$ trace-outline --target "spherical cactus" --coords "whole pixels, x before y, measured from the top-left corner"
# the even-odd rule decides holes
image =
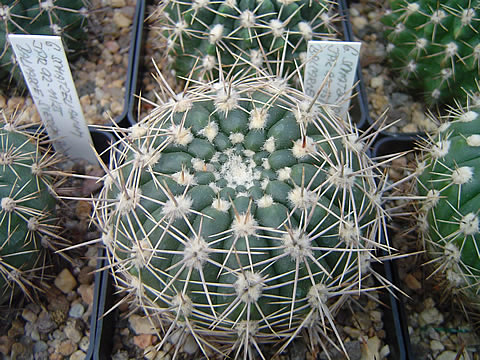
[[[453,99],[466,99],[466,93],[476,89],[476,82],[480,74],[480,38],[478,32],[480,25],[479,9],[480,4],[478,0],[465,1],[407,0],[390,0],[391,10],[384,16],[383,21],[389,27],[386,33],[389,44],[387,49],[393,68],[399,71],[406,84],[410,87],[424,92],[426,100],[430,103],[453,103]]]
[[[0,304],[10,301],[19,288],[30,296],[30,291],[38,286],[41,275],[45,270],[41,254],[48,245],[48,238],[55,238],[56,227],[53,221],[53,215],[55,208],[55,199],[52,194],[53,186],[53,179],[49,171],[57,160],[44,152],[40,152],[42,139],[39,134],[28,134],[15,130],[11,123],[0,122],[1,126],[0,133],[0,298]]]
[[[85,27],[86,23],[87,9],[84,0],[48,0],[44,1],[38,0],[8,0],[0,2],[0,80],[10,80],[23,81],[7,37],[8,34],[58,35],[62,37],[66,50],[78,50],[83,46],[86,38],[86,34]],[[5,85],[10,81],[4,81]]]
[[[311,98],[275,79],[254,77],[195,85],[169,101],[162,102],[121,140],[121,150],[115,149],[96,208],[98,221],[103,231],[102,241],[106,246],[116,281],[130,296],[134,304],[161,323],[163,342],[171,340],[180,348],[188,336],[205,355],[256,357],[264,343],[290,343],[297,334],[309,331],[312,343],[323,343],[322,336],[332,336],[327,329],[337,335],[333,315],[350,294],[360,294],[367,288],[365,279],[372,275],[371,263],[376,259],[374,252],[382,247],[377,237],[383,223],[381,174],[366,154],[366,146],[350,124],[335,117],[329,108],[314,104]]]
[[[437,268],[436,273],[443,277],[448,285],[446,288],[466,299],[468,303],[480,309],[480,232],[479,224],[480,202],[480,183],[477,181],[480,177],[480,110],[464,108],[456,110],[450,115],[450,119],[439,127],[438,133],[425,146],[425,158],[419,167],[418,190],[424,198],[420,203],[419,216],[419,227],[428,255]]]
[[[305,61],[308,40],[331,39],[335,32],[334,23],[337,17],[332,9],[333,5],[330,1],[290,0],[268,0],[260,2],[253,0],[224,0],[220,1],[198,0],[183,1],[164,0],[157,11],[157,27],[160,33],[167,41],[167,49],[170,55],[173,68],[179,76],[188,76],[194,68],[197,76],[215,79],[218,73],[219,60],[223,67],[235,64],[236,69],[239,70],[239,63],[248,62],[256,67],[267,67],[266,61],[274,72],[283,61],[283,75],[290,74]]]

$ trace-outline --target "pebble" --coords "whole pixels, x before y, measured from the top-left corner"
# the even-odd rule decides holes
[[[418,320],[421,327],[428,325],[440,325],[444,320],[443,314],[440,313],[437,308],[433,307],[434,308],[429,308],[423,311],[419,314],[419,318]]]
[[[36,324],[37,328],[40,333],[49,333],[55,329],[56,328],[56,324],[55,323],[51,318],[49,313],[45,311],[42,311],[38,317]]]
[[[85,352],[87,352],[90,344],[90,340],[88,336],[83,336],[78,345],[81,350]]]
[[[129,319],[129,324],[131,328],[137,335],[142,334],[155,334],[158,332],[157,331],[153,325],[152,327],[151,321],[146,317],[139,316],[134,314],[134,315],[130,316]]]
[[[86,356],[86,353],[81,350],[78,350],[71,354],[69,360],[84,360]]]
[[[121,8],[127,6],[126,0],[111,0],[111,6],[115,8]]]
[[[457,352],[449,351],[448,350],[443,352],[435,359],[438,360],[464,360],[464,356],[462,354],[461,356],[457,358]]]
[[[76,303],[72,305],[69,311],[69,316],[72,318],[78,319],[82,317],[85,311],[85,310],[84,306],[80,303]]]
[[[86,285],[88,284],[81,284],[78,288],[77,290],[81,297],[83,301],[84,302],[89,305],[93,304],[94,292],[94,284]]]
[[[145,349],[153,344],[154,335],[150,334],[142,334],[134,336],[134,344],[140,348],[143,349]]]
[[[8,355],[14,342],[13,338],[9,336],[5,335],[1,336],[0,337],[0,353],[4,355]]]
[[[55,279],[54,283],[57,288],[61,290],[64,294],[66,294],[70,292],[77,286],[77,282],[75,278],[67,268],[64,268],[57,276]]]
[[[119,10],[115,10],[113,18],[114,23],[119,27],[122,28],[127,28],[131,25],[132,21],[132,19],[128,17],[122,12]]]
[[[36,354],[37,353],[46,352],[48,349],[48,344],[44,341],[36,341],[34,344],[33,348],[33,352]]]
[[[76,329],[72,323],[70,323],[65,326],[64,330],[66,337],[75,343],[77,343],[78,344],[82,338],[82,333],[78,330]]]
[[[409,289],[414,290],[419,290],[422,288],[421,284],[416,278],[416,277],[411,274],[407,274],[403,280]]]
[[[362,334],[362,333],[359,329],[353,328],[349,326],[346,326],[343,328],[346,333],[353,339],[355,339],[359,338]]]
[[[65,340],[60,343],[58,347],[57,352],[64,356],[68,356],[70,355],[77,350],[77,344],[76,344],[71,340]]]
[[[355,17],[351,19],[352,24],[353,26],[356,30],[360,30],[364,29],[367,24],[368,24],[368,20],[364,17],[360,16],[359,17]]]
[[[384,84],[384,80],[383,76],[375,76],[377,77],[373,77],[370,81],[370,86],[375,89],[380,88],[380,89],[383,88]]]
[[[28,322],[33,323],[37,320],[37,316],[32,310],[25,308],[22,312],[22,318]]]
[[[430,340],[430,349],[435,352],[440,352],[444,350],[445,348],[445,347],[441,341],[436,340],[432,340],[431,342]]]

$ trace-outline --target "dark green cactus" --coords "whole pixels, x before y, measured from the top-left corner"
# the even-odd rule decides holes
[[[38,285],[39,276],[44,270],[42,262],[42,253],[48,245],[48,237],[53,237],[56,229],[52,220],[55,207],[55,199],[53,195],[52,177],[49,173],[49,168],[56,162],[55,158],[39,151],[41,139],[40,135],[21,133],[14,129],[10,123],[0,122],[0,188],[0,305],[10,300],[19,288],[29,295],[31,290]]]
[[[467,300],[467,304],[480,308],[480,232],[479,224],[480,198],[480,110],[464,108],[453,111],[448,120],[440,126],[438,131],[425,146],[425,159],[419,165],[418,190],[424,198],[420,203],[419,228],[432,263],[436,265],[437,271],[446,281],[448,290]]]
[[[477,89],[476,84],[480,74],[480,2],[476,0],[466,0],[462,1],[452,0],[447,1],[427,0],[414,1],[410,0],[390,0],[391,11],[386,14],[382,21],[389,27],[386,33],[389,44],[387,48],[393,68],[399,71],[405,84],[424,93],[426,100],[430,103],[453,103],[454,99],[461,100],[466,98],[466,92],[471,92]]]
[[[197,76],[215,79],[218,73],[218,62],[220,61],[223,67],[229,66],[247,61],[258,68],[270,66],[272,71],[277,69],[283,60],[283,72],[276,75],[285,76],[290,74],[305,61],[308,40],[320,40],[331,39],[335,33],[334,22],[338,17],[332,9],[332,1],[314,0],[267,0],[259,2],[254,0],[227,0],[223,1],[193,0],[186,1],[166,0],[159,6],[157,26],[161,35],[166,38],[168,50],[173,68],[179,76],[187,76],[195,67]],[[237,64],[236,71],[241,67]]]
[[[86,23],[87,9],[84,0],[48,0],[44,1],[38,0],[0,0],[0,79],[4,87],[11,82],[7,80],[23,81],[7,38],[7,34],[58,35],[62,37],[66,50],[73,51],[83,48],[86,38]]]
[[[121,141],[123,150],[114,160],[104,179],[96,216],[103,231],[102,241],[107,248],[117,283],[131,296],[133,303],[145,311],[155,323],[158,318],[163,327],[162,342],[173,341],[179,349],[189,337],[207,357],[212,355],[255,358],[263,343],[279,343],[286,347],[301,332],[309,333],[314,344],[322,343],[321,338],[330,336],[327,327],[337,336],[333,316],[350,294],[361,294],[367,287],[365,279],[374,273],[369,264],[375,261],[374,252],[379,249],[378,232],[383,228],[382,189],[376,185],[383,177],[365,153],[366,146],[351,125],[335,117],[330,108],[314,105],[312,99],[274,79],[260,78],[242,79],[195,86],[171,100],[159,105]]]

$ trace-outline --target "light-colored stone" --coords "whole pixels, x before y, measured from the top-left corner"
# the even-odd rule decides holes
[[[345,326],[343,329],[351,338],[355,340],[359,338],[362,334],[362,333],[359,329],[353,328],[349,326]]]
[[[88,336],[83,336],[78,345],[80,349],[84,351],[85,352],[87,352],[89,347],[90,341]]]
[[[69,311],[69,316],[72,318],[77,318],[75,319],[81,318],[84,313],[85,309],[83,305],[79,303],[76,303],[72,305]]]
[[[379,355],[381,342],[379,338],[375,336],[370,338],[365,342],[363,343],[361,348],[362,352],[361,356],[361,360],[367,360],[380,359]]]
[[[22,318],[28,322],[33,323],[37,320],[37,315],[32,311],[28,309],[24,309],[22,312]]]
[[[127,4],[126,0],[111,0],[111,6],[115,8],[121,8],[127,6]]]
[[[74,325],[72,324],[67,324],[64,329],[65,334],[69,340],[70,338],[70,340],[75,343],[79,343],[82,338],[82,335],[80,331],[76,329]]]
[[[435,359],[438,360],[465,360],[464,356],[462,354],[458,359],[457,357],[457,353],[452,351],[444,351]]]
[[[409,288],[412,290],[420,290],[422,286],[421,287],[421,283],[416,279],[416,277],[411,274],[407,274],[404,279],[404,281],[408,288]]]
[[[84,360],[86,356],[86,355],[83,351],[79,350],[77,350],[70,356],[69,360]]]
[[[189,335],[188,335],[183,346],[183,351],[188,354],[192,355],[196,353],[199,349],[198,345],[195,340],[193,336]]]
[[[4,335],[0,337],[0,353],[6,356],[10,353],[10,349],[11,349],[13,342],[14,344],[14,340],[12,337]]]
[[[133,314],[135,315],[130,316],[129,321],[129,323],[131,328],[137,335],[142,334],[155,334],[158,332],[157,331],[148,318],[137,315]]]
[[[134,336],[134,341],[135,345],[142,349],[145,349],[153,344],[154,335],[150,334],[142,334]]]
[[[77,349],[77,344],[70,340],[65,340],[60,343],[58,347],[57,352],[64,356],[68,356],[74,353]]]
[[[113,18],[114,23],[119,27],[122,28],[126,28],[130,26],[132,22],[132,20],[119,10],[115,10]]]
[[[358,16],[360,17],[355,17],[351,19],[352,24],[354,28],[359,29],[363,29],[368,23],[368,19],[362,16]]]
[[[370,81],[370,85],[371,87],[376,89],[379,88],[383,88],[384,84],[384,78],[381,76],[375,76],[377,77],[373,77]]]
[[[430,349],[435,352],[440,352],[444,350],[445,348],[445,347],[441,341],[436,340],[432,340],[431,342],[430,340]]]
[[[83,284],[78,287],[78,292],[82,298],[83,302],[89,305],[93,304],[94,292],[94,284],[89,285]]]
[[[432,308],[428,308],[420,313],[418,321],[420,326],[433,325],[440,325],[444,320],[443,314],[440,313],[437,308],[433,307]]]
[[[70,292],[77,286],[77,282],[73,275],[71,273],[67,268],[64,268],[57,276],[54,281],[55,286],[65,294],[69,293]]]

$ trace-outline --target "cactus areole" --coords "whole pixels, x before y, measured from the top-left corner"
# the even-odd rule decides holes
[[[479,294],[480,290],[480,184],[478,180],[480,176],[480,111],[472,109],[460,109],[451,113],[449,121],[440,126],[438,133],[427,146],[425,160],[420,165],[421,174],[418,183],[419,193],[426,198],[421,202],[419,221],[419,228],[425,240],[428,254],[437,268],[437,272],[442,275],[449,285],[448,288],[468,301],[464,304],[480,308]]]
[[[136,303],[152,316],[157,315],[169,324],[166,338],[178,329],[185,329],[184,335],[192,336],[204,355],[217,351],[223,354],[240,352],[265,342],[288,342],[302,330],[316,328],[322,333],[334,326],[331,313],[346,295],[363,291],[362,279],[369,273],[373,250],[378,246],[376,237],[381,221],[380,194],[375,181],[377,174],[365,152],[363,143],[348,124],[333,116],[330,109],[313,104],[311,99],[273,79],[248,78],[237,81],[220,81],[214,84],[196,85],[172,100],[159,105],[140,123],[132,127],[128,137],[122,141],[123,150],[108,173],[97,210],[104,234],[102,240],[108,250],[118,283],[137,299]]]

